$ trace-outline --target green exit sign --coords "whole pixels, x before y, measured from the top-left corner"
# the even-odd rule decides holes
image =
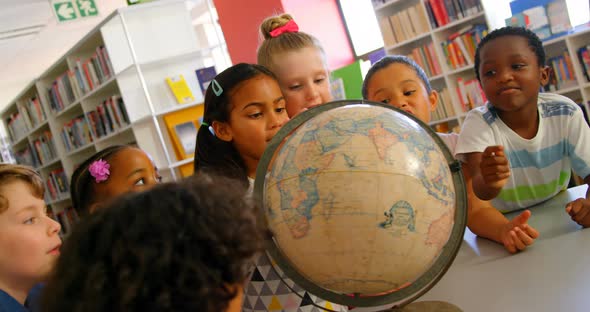
[[[80,18],[84,18],[89,17],[98,16],[98,9],[95,0],[52,0],[52,7],[59,22],[63,22],[75,20]]]

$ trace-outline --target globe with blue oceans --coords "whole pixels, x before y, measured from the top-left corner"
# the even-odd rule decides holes
[[[465,192],[459,166],[442,141],[429,127],[414,117],[392,107],[377,103],[358,101],[337,101],[313,108],[302,113],[287,123],[271,141],[259,165],[255,185],[255,194],[260,201],[264,212],[263,217],[268,224],[273,235],[269,250],[271,256],[288,276],[312,293],[335,303],[365,307],[396,303],[403,304],[410,302],[435,284],[452,262],[461,242],[466,220]]]

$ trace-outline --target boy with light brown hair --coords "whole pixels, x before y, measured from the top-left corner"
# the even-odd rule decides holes
[[[45,280],[51,272],[60,252],[61,240],[59,236],[60,224],[47,216],[45,203],[43,182],[40,176],[31,168],[26,166],[9,164],[0,164],[0,312],[27,311],[25,304],[26,297],[35,284]]]

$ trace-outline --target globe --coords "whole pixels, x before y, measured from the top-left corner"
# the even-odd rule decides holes
[[[273,234],[267,251],[285,274],[311,293],[338,304],[365,307],[392,304],[402,306],[414,300],[435,284],[451,264],[461,243],[466,223],[466,201],[463,181],[459,163],[455,160],[442,140],[424,123],[405,112],[383,104],[364,101],[338,101],[315,107],[298,115],[286,124],[270,142],[258,166],[254,193],[261,205],[264,219]]]

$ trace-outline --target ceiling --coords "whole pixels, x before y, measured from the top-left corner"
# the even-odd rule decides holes
[[[58,23],[52,9],[51,0],[0,0],[0,111],[11,101],[33,80],[41,74],[64,54],[78,41],[97,24],[117,8],[126,5],[125,0],[95,0],[99,11],[99,16],[67,22]]]

